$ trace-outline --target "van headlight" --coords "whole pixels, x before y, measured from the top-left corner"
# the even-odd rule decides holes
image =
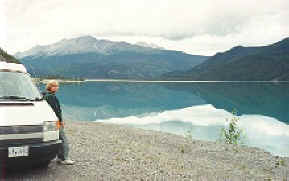
[[[58,140],[59,139],[58,122],[54,121],[45,121],[43,125],[43,141],[45,142],[54,140]]]
[[[44,132],[49,131],[57,131],[58,130],[57,127],[57,122],[53,121],[45,121],[43,126],[43,130]]]

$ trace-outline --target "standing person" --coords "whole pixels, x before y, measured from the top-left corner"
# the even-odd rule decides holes
[[[59,151],[57,155],[58,160],[56,161],[59,163],[67,165],[73,165],[74,163],[74,161],[69,159],[68,156],[69,150],[68,141],[65,134],[64,130],[64,126],[62,116],[62,112],[59,101],[55,94],[58,90],[59,89],[59,85],[57,81],[56,80],[52,80],[48,82],[46,86],[46,91],[48,91],[44,93],[44,98],[51,107],[60,121],[59,138],[62,142],[61,147],[60,145]]]

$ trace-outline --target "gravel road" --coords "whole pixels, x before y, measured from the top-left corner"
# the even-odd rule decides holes
[[[153,131],[149,131],[140,129],[117,125],[87,122],[75,122],[67,121],[65,130],[70,142],[71,158],[77,162],[73,166],[60,165],[53,161],[48,168],[42,169],[31,169],[20,172],[11,172],[1,176],[2,180],[59,180],[63,181],[68,180],[168,180],[257,180],[289,180],[289,158],[273,156],[269,153],[257,148],[250,148],[243,146],[236,146],[210,142],[194,140],[171,134]]]

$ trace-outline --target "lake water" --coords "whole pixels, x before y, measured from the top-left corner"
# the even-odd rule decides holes
[[[62,84],[57,95],[61,101],[65,120],[92,121],[120,124],[125,124],[141,128],[162,131],[182,135],[186,135],[189,130],[194,139],[207,140],[214,141],[218,139],[222,128],[227,124],[226,119],[232,119],[232,110],[236,109],[240,118],[239,125],[246,135],[245,144],[262,148],[276,155],[285,156],[289,156],[289,84],[285,83],[223,83],[219,82],[213,83],[143,83],[111,82],[87,82],[81,83]]]

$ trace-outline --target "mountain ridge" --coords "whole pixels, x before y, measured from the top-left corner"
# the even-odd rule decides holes
[[[144,47],[139,45],[131,44],[124,42],[116,42],[105,40],[99,40],[90,36],[81,37],[70,39],[64,39],[51,45],[41,46],[35,47],[27,51],[15,54],[27,68],[29,72],[35,76],[53,76],[57,75],[61,77],[102,78],[143,79],[153,79],[158,77],[164,73],[177,70],[188,70],[192,67],[198,65],[208,58],[207,56],[192,55],[179,51],[165,50],[161,48]]]
[[[18,58],[22,58],[27,56],[38,55],[42,56],[61,55],[65,55],[81,53],[87,53],[96,52],[102,54],[110,54],[117,51],[153,51],[164,50],[160,47],[149,47],[148,44],[142,43],[144,44],[132,44],[122,41],[113,41],[101,39],[97,39],[91,36],[82,36],[77,38],[67,39],[63,39],[59,41],[49,45],[39,45],[35,46],[28,50],[23,52],[18,52],[14,55]]]
[[[202,63],[194,67],[188,71],[176,72],[172,72],[162,75],[163,79],[180,80],[198,80],[202,81],[206,80],[219,81],[285,81],[289,80],[288,74],[289,70],[289,38],[286,38],[280,41],[266,46],[254,47],[246,47],[240,46],[234,47],[227,51],[216,54]]]

